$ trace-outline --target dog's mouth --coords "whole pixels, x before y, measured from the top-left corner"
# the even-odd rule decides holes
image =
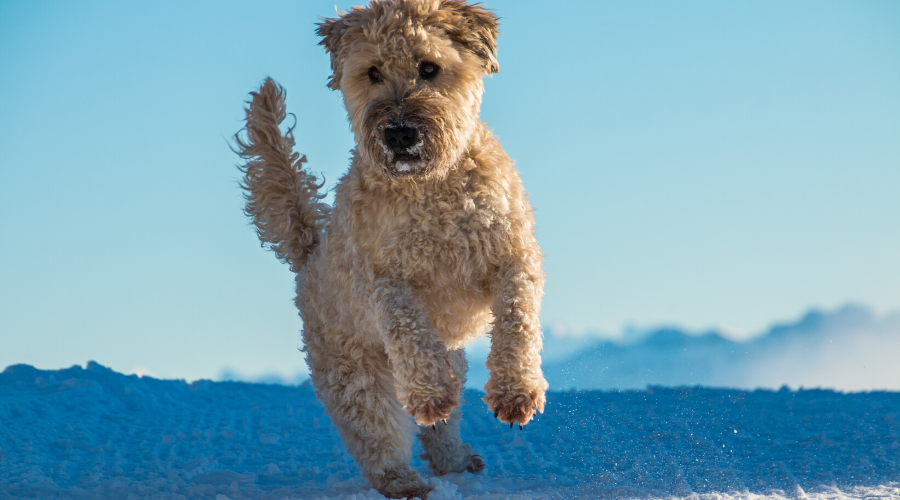
[[[425,172],[428,162],[424,160],[419,153],[400,153],[394,155],[393,162],[389,168],[392,174],[400,176],[417,175]]]

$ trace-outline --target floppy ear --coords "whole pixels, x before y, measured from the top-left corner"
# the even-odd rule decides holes
[[[338,18],[325,18],[321,23],[317,23],[318,26],[317,33],[322,39],[320,43],[330,55],[331,61],[332,74],[328,82],[328,87],[335,90],[339,90],[339,83],[341,79],[342,40],[343,34],[348,25],[344,22],[344,16]]]
[[[444,7],[456,12],[457,17],[447,30],[451,38],[482,59],[484,63],[484,69],[487,74],[497,73],[500,69],[496,58],[497,38],[499,31],[498,17],[491,11],[479,4],[469,5],[462,0],[445,0]]]

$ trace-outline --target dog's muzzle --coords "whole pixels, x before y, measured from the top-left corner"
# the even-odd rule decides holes
[[[427,163],[422,155],[421,148],[424,144],[422,137],[417,128],[404,123],[390,125],[384,129],[384,142],[391,151],[391,166],[394,173],[400,175],[415,174],[424,169]]]

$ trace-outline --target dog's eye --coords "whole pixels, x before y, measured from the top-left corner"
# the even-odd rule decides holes
[[[439,72],[440,68],[435,64],[427,61],[421,63],[419,67],[419,75],[422,79],[426,80],[430,80],[434,78]]]
[[[382,81],[382,76],[380,70],[374,66],[369,69],[367,73],[369,78],[372,83],[378,83]]]

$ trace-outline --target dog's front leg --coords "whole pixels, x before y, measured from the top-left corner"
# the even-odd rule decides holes
[[[548,387],[540,368],[542,343],[542,335],[538,316],[542,292],[543,278],[539,270],[529,270],[527,266],[510,265],[500,270],[493,283],[492,309],[494,320],[491,336],[491,350],[486,364],[490,371],[489,381],[484,387],[486,394],[483,399],[498,419],[505,423],[524,425],[531,420],[537,411],[543,412],[546,391]]]
[[[383,339],[398,387],[398,398],[418,424],[430,426],[441,420],[447,419],[459,402],[460,382],[453,373],[451,362],[445,345],[437,339],[431,323],[406,284],[386,279],[373,285],[370,297],[370,306],[375,313],[376,322]]]

